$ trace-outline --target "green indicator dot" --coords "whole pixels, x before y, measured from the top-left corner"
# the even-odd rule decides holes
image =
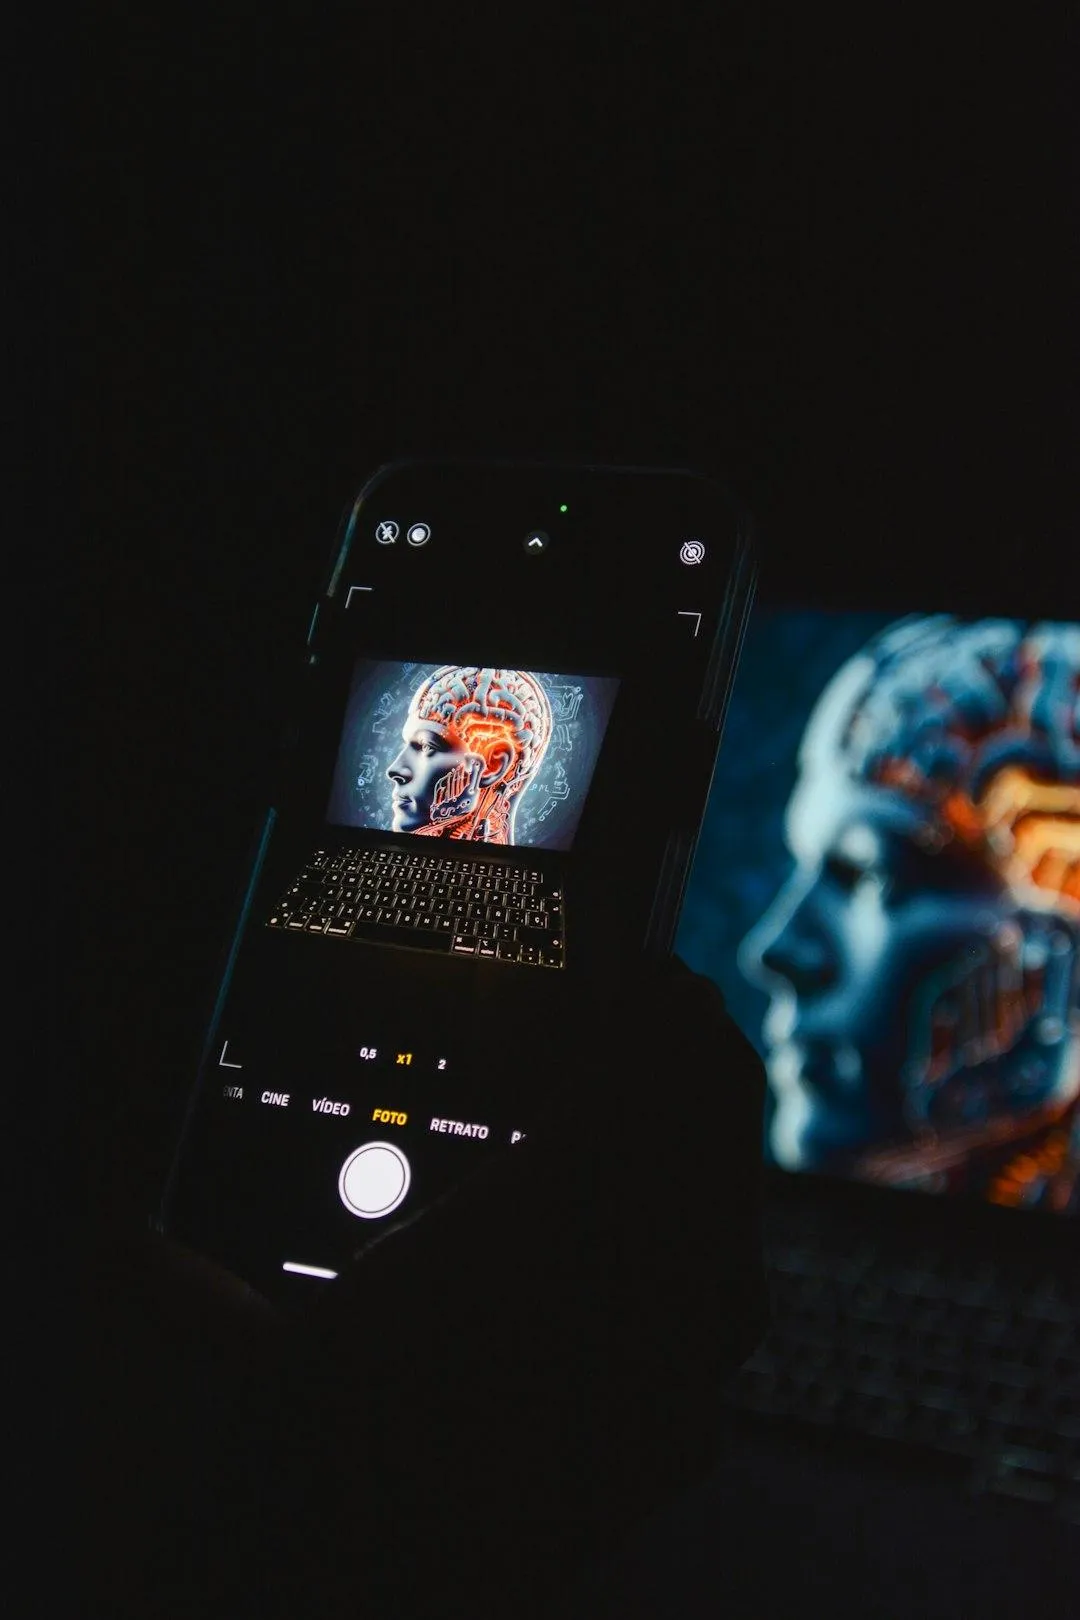
[[[560,512],[565,513],[568,509],[567,504],[560,504],[559,508]]]

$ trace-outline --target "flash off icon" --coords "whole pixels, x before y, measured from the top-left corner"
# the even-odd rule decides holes
[[[696,539],[685,540],[680,549],[680,560],[687,565],[697,565],[704,559],[705,549],[703,542]]]

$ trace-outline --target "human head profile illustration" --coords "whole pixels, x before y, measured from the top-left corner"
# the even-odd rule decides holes
[[[837,1171],[888,1184],[976,1190],[990,1201],[1077,1212],[1080,1134],[1080,625],[933,616],[908,617],[886,628],[837,670],[820,695],[804,732],[784,828],[795,868],[739,950],[742,973],[770,996],[763,1032],[773,1109],[769,1143],[776,1162],[789,1169]]]
[[[539,678],[524,671],[444,665],[424,680],[412,698],[402,731],[402,747],[385,772],[391,786],[392,827],[394,831],[496,844],[513,844],[515,816],[522,796],[538,773],[552,737],[553,707]]]

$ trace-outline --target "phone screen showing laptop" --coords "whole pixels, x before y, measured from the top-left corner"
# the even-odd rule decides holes
[[[615,677],[360,658],[354,664],[326,814],[330,825],[551,850],[571,849],[620,683]]]
[[[688,964],[719,982],[732,1014],[765,1060],[769,1083],[764,1146],[767,1159],[782,1168],[1076,1217],[1080,1208],[1080,624],[857,612],[759,607],[748,632],[676,945]]]

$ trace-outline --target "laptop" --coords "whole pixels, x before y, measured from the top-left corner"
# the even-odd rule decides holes
[[[567,861],[600,755],[620,683],[618,677],[361,658],[353,668],[326,810],[326,833],[270,908],[265,927],[343,945],[375,944],[555,971],[566,969]],[[486,785],[480,769],[473,732],[489,747],[492,736],[503,739],[506,763],[501,782]],[[412,835],[415,848],[403,847],[399,835]]]
[[[1002,1493],[1080,1521],[1080,839],[1080,625],[1047,613],[1041,618],[858,606],[762,597],[748,632],[676,943],[687,963],[718,982],[733,1016],[764,1059],[769,1083],[763,1149],[767,1166],[766,1242],[776,1317],[769,1337],[731,1383],[727,1400],[742,1420],[954,1474],[965,1489]]]

